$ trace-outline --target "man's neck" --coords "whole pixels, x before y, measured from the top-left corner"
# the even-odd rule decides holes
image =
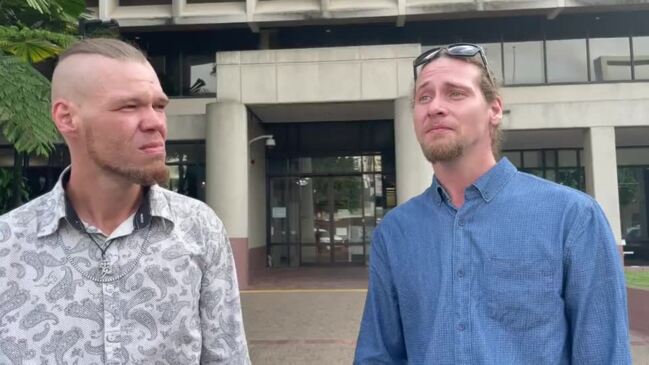
[[[107,176],[103,174],[85,174],[73,168],[66,189],[67,198],[81,220],[96,227],[108,236],[125,220],[136,211],[141,201],[143,190],[141,186],[113,176]]]
[[[433,165],[436,178],[445,189],[450,196],[454,206],[459,209],[464,203],[465,194],[465,189],[476,181],[496,164],[495,158],[490,152],[481,156],[474,156],[464,155],[455,160],[446,162],[438,162]]]

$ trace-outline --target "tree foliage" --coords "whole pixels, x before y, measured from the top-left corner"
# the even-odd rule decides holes
[[[50,82],[36,70],[32,65],[56,56],[77,39],[73,34],[77,29],[78,18],[85,10],[85,0],[0,0],[0,44],[0,127],[3,135],[19,152],[34,153],[47,156],[58,139],[58,134],[50,118],[49,108],[50,98]]]
[[[31,66],[15,57],[5,56],[0,56],[0,126],[5,137],[19,151],[47,156],[59,134],[49,116],[50,94],[49,81]]]

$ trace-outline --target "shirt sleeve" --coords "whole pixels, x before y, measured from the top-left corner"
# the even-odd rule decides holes
[[[230,243],[225,230],[215,214],[211,210],[207,216],[206,226],[211,228],[207,231],[205,265],[201,282],[199,306],[201,325],[202,339],[201,364],[226,364],[231,365],[250,364],[249,356],[243,323],[240,298],[234,260]]]
[[[571,344],[572,364],[631,364],[625,280],[621,260],[611,228],[603,212],[597,203],[592,201],[587,211],[581,213],[567,239],[564,254],[564,294],[567,318],[570,329],[568,340]]]
[[[377,230],[373,237],[370,257],[368,290],[356,348],[354,364],[407,364],[407,359],[399,308],[398,299],[380,230]]]

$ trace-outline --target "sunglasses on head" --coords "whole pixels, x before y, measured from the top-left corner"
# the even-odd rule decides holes
[[[487,72],[490,82],[494,85],[494,81],[491,76],[483,47],[474,44],[466,43],[456,43],[443,47],[436,47],[426,51],[417,57],[413,62],[414,81],[416,81],[419,73],[427,64],[438,58],[441,54],[446,54],[452,57],[463,58],[472,58],[479,54],[484,68]]]

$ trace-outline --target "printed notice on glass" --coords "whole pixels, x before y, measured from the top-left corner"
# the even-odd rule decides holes
[[[272,210],[272,218],[286,218],[286,207],[273,207]]]

